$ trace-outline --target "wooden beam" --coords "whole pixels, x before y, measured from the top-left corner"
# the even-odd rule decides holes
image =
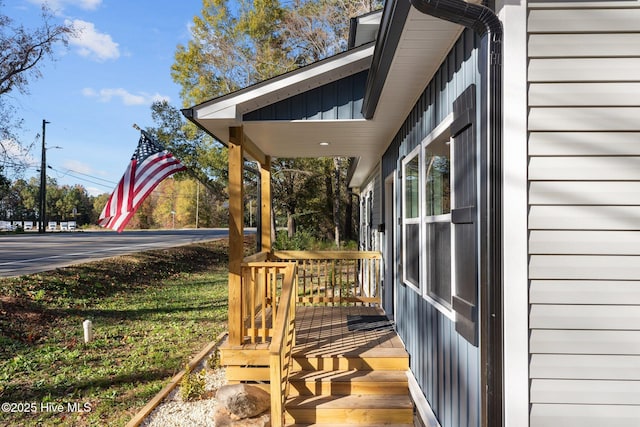
[[[258,146],[245,134],[243,141],[243,147],[247,154],[263,166],[266,164],[266,156]]]
[[[271,180],[271,156],[266,156],[263,164],[261,164],[260,174],[261,184],[261,236],[261,252],[271,252],[272,246],[271,234],[272,214],[272,203]]]
[[[244,223],[243,182],[243,167],[244,163],[243,152],[243,128],[231,127],[228,149],[228,163],[229,181],[228,185],[229,201],[229,264],[228,317],[229,345],[240,345],[242,340],[242,312],[241,265],[243,257]]]
[[[239,126],[240,127],[229,127],[229,137],[230,141],[232,140],[241,141],[241,145],[243,146],[244,153],[249,157],[264,166],[266,162],[266,156],[248,136],[244,134],[243,127]]]

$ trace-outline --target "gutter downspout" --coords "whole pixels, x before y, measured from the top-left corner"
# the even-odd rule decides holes
[[[502,320],[502,190],[502,49],[503,30],[501,22],[492,10],[485,6],[469,3],[463,0],[410,0],[411,4],[420,12],[473,29],[481,37],[487,36],[486,69],[487,77],[483,100],[486,104],[481,111],[486,111],[486,144],[488,165],[484,171],[489,181],[487,193],[481,203],[486,204],[488,214],[485,233],[481,232],[480,236],[483,247],[487,252],[487,258],[481,257],[481,261],[485,266],[487,274],[480,277],[481,329],[481,348],[482,384],[485,388],[481,393],[481,425],[488,427],[499,427],[503,425],[503,401]]]

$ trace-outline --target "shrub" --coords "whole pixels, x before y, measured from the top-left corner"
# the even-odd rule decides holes
[[[205,381],[204,370],[194,374],[188,364],[185,367],[185,373],[180,384],[180,395],[184,401],[189,401],[198,400],[202,398],[205,392]]]

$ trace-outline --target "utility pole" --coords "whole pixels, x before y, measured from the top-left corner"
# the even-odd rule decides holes
[[[46,227],[45,223],[46,219],[46,153],[45,140],[46,124],[51,123],[43,119],[42,124],[42,153],[41,157],[40,180],[40,215],[39,230],[38,228],[39,233],[45,233]]]

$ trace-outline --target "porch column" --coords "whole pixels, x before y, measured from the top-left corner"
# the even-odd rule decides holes
[[[261,187],[261,252],[271,252],[272,248],[271,230],[272,220],[272,205],[271,182],[271,157],[266,155],[264,163],[260,163],[261,167],[260,171]]]
[[[242,340],[242,316],[241,265],[243,257],[243,243],[244,237],[243,222],[244,218],[243,193],[243,145],[244,133],[242,127],[229,127],[228,159],[229,185],[228,191],[229,195],[229,269],[228,292],[228,328],[230,345],[240,345]]]

